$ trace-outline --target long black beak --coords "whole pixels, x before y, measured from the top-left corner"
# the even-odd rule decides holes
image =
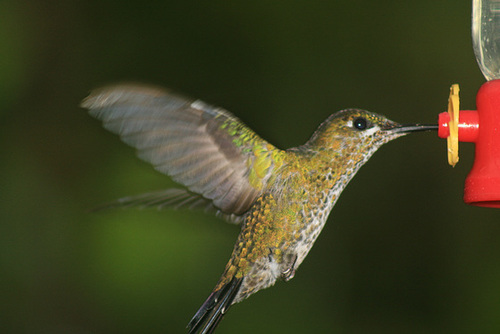
[[[394,128],[390,129],[391,132],[396,133],[406,133],[424,131],[437,131],[438,129],[438,125],[436,124],[408,124],[404,125],[401,125]]]

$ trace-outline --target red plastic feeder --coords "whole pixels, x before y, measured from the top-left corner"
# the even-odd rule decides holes
[[[464,200],[467,204],[486,207],[500,208],[500,80],[493,80],[484,84],[480,89],[476,98],[476,103],[477,111],[471,110],[463,110],[459,111],[458,140],[461,142],[474,142],[476,147],[475,152],[475,158],[473,166],[465,181]],[[449,125],[450,117],[448,113],[444,112],[439,115],[439,126],[438,135],[442,138],[447,138],[450,134]]]

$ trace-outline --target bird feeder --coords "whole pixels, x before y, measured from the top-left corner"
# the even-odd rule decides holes
[[[472,32],[474,51],[480,68],[487,81],[479,90],[476,97],[476,110],[459,110],[458,85],[452,85],[450,93],[448,111],[440,114],[438,135],[442,138],[447,138],[448,144],[448,161],[453,167],[458,161],[458,142],[475,142],[475,157],[473,166],[465,181],[464,196],[464,201],[468,204],[485,207],[500,208],[500,1],[490,0],[473,0],[472,27]]]

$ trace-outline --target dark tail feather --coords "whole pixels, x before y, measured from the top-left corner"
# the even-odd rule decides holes
[[[210,334],[214,332],[217,326],[232,303],[238,292],[244,278],[233,278],[230,282],[225,285],[219,290],[211,294],[194,316],[188,324],[189,334],[199,333],[200,334]]]

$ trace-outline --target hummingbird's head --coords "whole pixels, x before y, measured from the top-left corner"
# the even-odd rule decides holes
[[[437,130],[437,125],[422,125],[418,124],[404,125],[392,121],[381,115],[367,111],[358,109],[346,109],[333,114],[324,121],[319,127],[308,142],[307,145],[321,149],[332,149],[336,151],[348,151],[351,153],[358,152],[370,156],[378,148],[385,143],[412,132],[418,131]]]

